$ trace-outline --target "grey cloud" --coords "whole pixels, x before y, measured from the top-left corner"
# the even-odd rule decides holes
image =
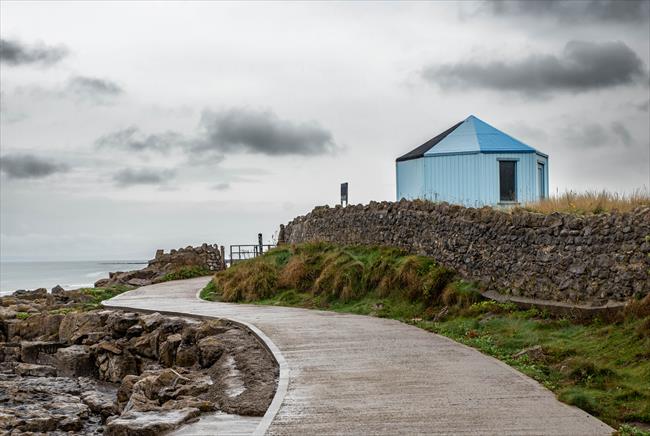
[[[564,136],[567,140],[570,146],[581,147],[598,147],[606,145],[610,142],[610,134],[602,125],[590,123],[592,124],[577,125],[571,125],[564,129]]]
[[[634,139],[625,125],[619,121],[615,121],[610,124],[608,128],[600,124],[591,123],[580,125],[571,125],[563,129],[563,135],[570,146],[589,148],[594,148],[615,145],[617,141],[626,146],[630,146],[634,144]]]
[[[493,61],[483,63],[471,60],[450,64],[426,67],[422,72],[422,77],[429,82],[445,87],[459,87],[464,86],[523,93],[529,95],[540,95],[557,91],[582,92],[641,82],[647,83],[647,72],[642,61],[632,49],[622,42],[612,42],[598,43],[579,41],[569,41],[560,55],[533,54],[519,61]]]
[[[214,190],[222,191],[227,190],[230,188],[230,184],[228,183],[219,183],[211,187]]]
[[[136,126],[132,126],[125,129],[103,135],[94,142],[96,146],[102,148],[115,148],[138,152],[141,151],[154,151],[163,153],[168,152],[173,146],[180,146],[185,143],[185,138],[181,135],[171,131],[160,134],[155,134],[147,135],[142,132]]]
[[[633,138],[629,131],[621,122],[616,121],[611,124],[611,128],[613,132],[624,145],[629,146],[633,144],[634,142]]]
[[[522,1],[498,0],[485,2],[483,9],[496,16],[512,15],[517,16],[528,16],[535,19],[544,18],[550,18],[562,23],[608,23],[640,24],[647,23],[650,19],[650,3],[646,0],[588,0],[578,1],[556,0],[528,0]]]
[[[636,109],[637,109],[642,112],[648,112],[650,108],[650,100],[648,100],[644,102],[637,105],[635,105]]]
[[[145,168],[137,169],[127,168],[117,172],[113,176],[113,180],[119,187],[127,187],[137,185],[160,185],[164,184],[175,176],[175,171],[168,169],[161,169]]]
[[[70,169],[66,164],[53,162],[30,154],[12,154],[0,158],[0,171],[5,174],[8,178],[15,179],[36,179],[46,177],[56,173],[66,172]]]
[[[47,46],[42,44],[32,45],[27,45],[17,40],[0,39],[0,62],[9,65],[15,66],[31,64],[51,65],[61,60],[68,54],[68,50],[62,46]]]
[[[196,135],[190,136],[171,131],[148,135],[144,134],[135,126],[103,135],[94,142],[98,148],[114,147],[132,151],[149,151],[166,152],[173,148],[184,151],[187,155],[190,164],[213,164],[221,162],[227,153],[257,153],[272,156],[291,155],[314,156],[337,151],[331,132],[314,123],[297,123],[280,119],[272,111],[260,111],[237,109],[217,112],[204,111],[199,124],[199,130]]]
[[[336,150],[332,135],[329,131],[314,123],[298,123],[280,119],[272,111],[259,111],[243,109],[232,109],[225,111],[217,112],[205,111],[201,119],[202,135],[192,148],[196,151],[239,152],[256,153],[274,156],[283,155],[302,155],[309,156],[325,154]]]
[[[109,80],[84,76],[74,76],[67,81],[66,92],[82,98],[88,98],[101,101],[107,98],[116,97],[123,93],[123,89],[117,84]]]

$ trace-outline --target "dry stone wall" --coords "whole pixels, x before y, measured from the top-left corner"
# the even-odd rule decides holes
[[[217,245],[205,243],[196,247],[189,246],[184,248],[174,249],[167,253],[162,249],[157,250],[154,259],[149,261],[147,267],[139,270],[110,272],[109,278],[101,279],[94,283],[95,287],[101,287],[119,284],[134,286],[143,286],[164,281],[167,274],[176,272],[185,268],[197,268],[209,272],[216,272],[226,268],[222,254],[224,248]]]
[[[502,211],[486,207],[477,209],[439,203],[403,200],[398,202],[373,202],[369,204],[344,207],[317,207],[309,214],[296,218],[286,226],[281,226],[279,240],[285,243],[300,243],[310,241],[324,241],[341,244],[386,245],[402,248],[410,252],[434,257],[438,262],[454,269],[466,278],[480,282],[486,289],[523,297],[600,305],[609,302],[622,302],[634,296],[642,296],[650,292],[650,208],[641,208],[629,213],[617,213],[583,216],[555,213],[547,215],[518,210]]]

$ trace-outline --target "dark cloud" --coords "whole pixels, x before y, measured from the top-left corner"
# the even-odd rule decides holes
[[[634,51],[622,42],[597,43],[578,41],[569,41],[560,56],[545,54],[532,54],[522,60],[479,62],[471,60],[450,64],[426,67],[421,74],[425,80],[443,87],[474,87],[505,91],[512,91],[532,95],[540,95],[557,91],[580,92],[607,88],[620,85],[626,85],[647,81],[647,74],[644,64]]]
[[[535,19],[544,18],[550,18],[562,23],[607,23],[642,24],[650,21],[650,2],[646,0],[576,0],[572,1],[562,0],[527,0],[523,1],[497,0],[486,2],[481,10],[485,10],[496,16],[528,16]]]
[[[40,44],[30,46],[16,40],[0,39],[0,62],[6,64],[14,66],[32,64],[51,65],[61,60],[68,54],[68,50],[62,46],[47,46]]]
[[[170,169],[163,169],[145,168],[137,169],[127,168],[117,172],[113,176],[113,180],[119,187],[127,187],[137,185],[163,185],[175,176],[175,172]]]
[[[69,167],[65,164],[52,162],[34,155],[26,154],[19,154],[15,155],[7,155],[0,158],[0,171],[5,174],[8,178],[15,179],[34,179],[43,178],[54,174],[68,171]]]
[[[201,121],[202,134],[200,139],[192,147],[194,151],[238,152],[257,153],[274,156],[283,155],[302,155],[309,156],[326,154],[335,151],[336,147],[331,133],[315,123],[297,123],[280,119],[272,111],[259,111],[243,109],[230,109],[232,110],[218,112],[204,111]]]
[[[159,134],[146,135],[134,126],[101,136],[95,142],[96,146],[102,148],[117,148],[132,151],[149,151],[166,152],[174,148],[181,150],[187,154],[189,162],[193,164],[213,164],[221,162],[227,153],[256,153],[273,156],[292,155],[315,156],[337,151],[331,132],[314,123],[296,123],[280,119],[270,111],[258,111],[239,109],[218,112],[204,111],[197,134],[192,137],[170,131]]]
[[[612,131],[619,140],[626,146],[631,146],[634,142],[634,140],[628,129],[620,122],[616,121],[611,123],[611,127]]]
[[[123,89],[117,84],[109,80],[91,77],[81,76],[74,76],[67,81],[66,92],[77,96],[81,98],[88,98],[101,101],[107,98],[116,97],[123,93]]]
[[[103,135],[94,142],[96,146],[102,148],[116,148],[125,150],[138,152],[143,151],[152,151],[164,153],[168,152],[173,146],[180,146],[184,144],[185,140],[182,135],[174,132],[167,132],[160,134],[155,134],[147,135],[142,132],[134,125],[125,129]]]

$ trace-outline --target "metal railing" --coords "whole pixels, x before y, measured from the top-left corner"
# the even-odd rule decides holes
[[[230,266],[239,261],[250,259],[254,258],[263,254],[267,252],[271,249],[277,246],[273,244],[255,244],[243,245],[230,245],[230,255],[229,262]]]

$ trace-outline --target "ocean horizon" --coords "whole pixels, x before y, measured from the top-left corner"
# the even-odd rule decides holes
[[[66,289],[73,289],[85,287],[92,287],[97,280],[108,277],[109,272],[134,270],[143,268],[148,262],[143,260],[98,260],[96,261],[0,261],[0,295],[8,295],[19,289],[33,290],[39,288],[45,288],[49,290],[58,285]]]

